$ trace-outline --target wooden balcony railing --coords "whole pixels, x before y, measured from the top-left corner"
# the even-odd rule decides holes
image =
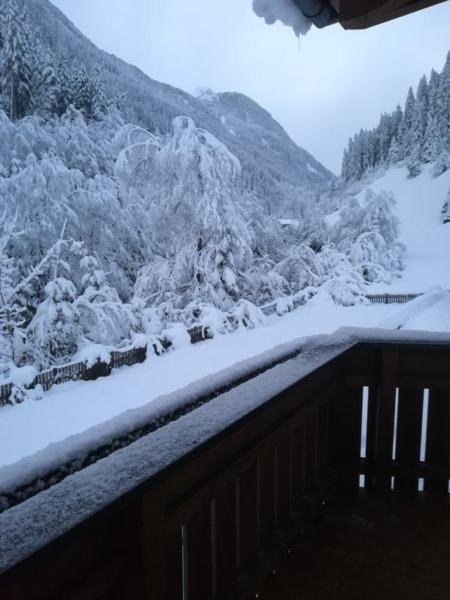
[[[362,486],[381,495],[410,493],[412,501],[422,495],[448,496],[450,473],[450,344],[359,343],[337,356],[173,464],[0,576],[0,598],[11,599],[109,599],[150,598],[154,600],[193,600],[255,597],[255,592],[276,563],[287,542],[322,511],[330,485],[351,494]]]

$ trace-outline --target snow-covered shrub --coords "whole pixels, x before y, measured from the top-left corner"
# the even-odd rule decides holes
[[[19,386],[30,386],[36,378],[38,372],[35,367],[29,365],[21,367],[12,367],[10,370],[10,374],[9,378],[12,383]]]
[[[280,316],[289,312],[293,310],[294,306],[292,298],[288,297],[281,297],[276,300],[276,312],[278,316]]]
[[[96,344],[118,345],[131,338],[136,319],[136,311],[121,301],[116,290],[107,284],[105,275],[96,258],[92,256],[85,256],[81,259],[80,267],[84,274],[81,281],[83,288],[83,293],[77,300],[76,304],[80,314],[80,320],[84,335],[87,339]]]
[[[345,306],[350,306],[364,301],[364,281],[360,273],[354,267],[345,255],[329,247],[325,247],[320,254],[324,275],[320,290],[324,293],[328,294],[335,303]]]
[[[273,264],[267,265],[268,270],[265,273],[264,268],[261,264],[256,264],[254,268],[247,273],[248,278],[251,283],[251,296],[257,305],[267,304],[281,297],[290,293],[290,287],[288,282],[275,270]]]
[[[213,337],[219,334],[223,334],[229,332],[232,328],[226,313],[215,307],[201,302],[200,303],[192,302],[182,311],[182,318],[187,327],[201,326],[207,329]]]
[[[74,359],[77,362],[83,362],[87,368],[92,368],[96,363],[101,362],[109,365],[111,362],[111,355],[110,351],[104,346],[100,344],[90,344],[79,351]]]
[[[11,388],[11,390],[9,398],[9,402],[12,404],[20,404],[24,402],[27,397],[27,391],[24,386],[23,386],[16,384]]]
[[[173,348],[179,348],[190,344],[190,337],[188,332],[185,326],[181,323],[174,323],[171,327],[164,329],[161,333],[161,338],[168,340]]]
[[[246,300],[240,300],[233,308],[230,313],[230,320],[234,327],[237,328],[244,327],[248,329],[253,329],[265,325],[267,320],[264,314],[257,306]]]
[[[38,368],[44,368],[56,363],[66,361],[68,357],[73,356],[76,352],[81,339],[80,316],[78,308],[75,302],[76,298],[76,288],[72,282],[63,277],[58,277],[45,286],[46,298],[38,308],[27,330],[27,339],[33,362]]]

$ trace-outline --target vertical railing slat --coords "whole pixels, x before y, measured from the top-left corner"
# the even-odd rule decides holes
[[[424,490],[428,492],[448,493],[448,472],[450,461],[450,392],[430,389],[429,396],[426,453],[426,463],[433,467],[442,468],[445,473],[441,476],[432,476],[425,478],[424,485]]]

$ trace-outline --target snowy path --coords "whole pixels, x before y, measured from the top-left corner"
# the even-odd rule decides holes
[[[400,239],[407,246],[406,267],[402,277],[390,285],[383,284],[371,286],[371,292],[411,293],[424,292],[435,286],[439,286],[450,290],[450,224],[442,224],[441,213],[450,184],[450,170],[434,180],[427,169],[415,179],[408,179],[406,168],[393,168],[369,186],[376,192],[383,190],[391,190],[397,201],[397,215],[401,220]]]
[[[72,382],[56,386],[39,402],[30,402],[0,409],[0,466],[10,464],[47,446],[105,421],[129,409],[144,405],[161,395],[177,390],[207,375],[217,372],[242,360],[259,354],[277,345],[300,337],[331,332],[342,326],[375,326],[402,309],[395,305],[358,306],[347,308],[317,301],[280,318],[273,317],[267,326],[250,331],[240,331],[195,345],[186,346],[157,358],[152,356],[143,364],[118,370],[109,377],[93,382]]]

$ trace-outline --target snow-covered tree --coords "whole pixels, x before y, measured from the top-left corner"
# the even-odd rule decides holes
[[[30,111],[32,100],[32,63],[31,40],[32,36],[31,25],[26,3],[21,3],[16,0],[4,0],[2,11],[2,47],[0,55],[0,76],[4,107],[10,119],[14,121],[25,116]]]
[[[332,237],[339,251],[345,254],[352,264],[356,266],[367,282],[382,281],[389,282],[402,271],[404,249],[398,241],[399,235],[399,221],[394,212],[395,206],[395,199],[390,193],[384,192],[375,194],[369,187],[362,205],[355,199],[350,200],[342,210],[340,220],[335,226],[332,233]]]
[[[153,191],[152,216],[155,230],[154,239],[156,245],[170,263],[170,271],[174,287],[174,301],[181,306],[196,298],[208,301],[216,306],[227,306],[238,299],[242,288],[242,273],[249,267],[252,255],[252,237],[242,208],[241,195],[238,184],[240,169],[239,162],[220,141],[204,130],[197,128],[192,120],[186,117],[178,117],[173,124],[173,133],[164,143],[154,159],[155,182]],[[158,291],[149,289],[149,295]]]
[[[65,361],[76,353],[80,342],[81,334],[79,323],[80,314],[75,303],[77,293],[74,284],[65,277],[57,277],[45,285],[45,299],[38,308],[27,330],[27,341],[30,357],[35,366],[39,368],[45,368],[53,364],[57,364]]]
[[[119,345],[130,338],[134,323],[138,321],[137,304],[132,311],[131,307],[121,301],[116,290],[107,284],[105,273],[100,267],[98,260],[94,256],[86,255],[80,260],[80,267],[83,273],[81,281],[84,293],[76,300],[76,306],[79,313],[84,336],[91,342],[112,345]]]
[[[21,361],[23,349],[23,331],[22,327],[24,323],[23,310],[15,293],[15,286],[17,282],[17,271],[15,259],[10,256],[12,239],[21,233],[17,231],[17,216],[11,218],[5,208],[0,223],[0,371],[6,374],[11,365],[17,364]]]

